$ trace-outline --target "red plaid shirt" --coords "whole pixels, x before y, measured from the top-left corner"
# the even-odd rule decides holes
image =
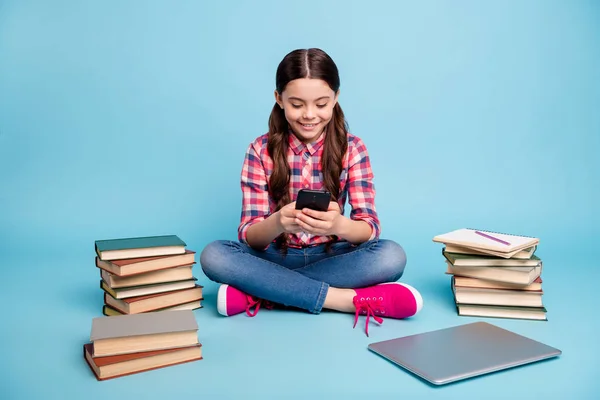
[[[366,221],[372,228],[371,240],[380,236],[380,224],[375,206],[375,191],[373,183],[373,174],[366,146],[361,139],[348,133],[348,149],[343,162],[343,170],[340,177],[340,194],[338,201],[342,214],[344,213],[344,205],[347,198],[351,208],[350,219]],[[276,206],[268,192],[268,182],[273,170],[273,162],[267,151],[267,141],[268,135],[264,134],[252,142],[247,149],[241,175],[241,186],[243,195],[242,204],[241,219],[238,229],[238,239],[247,244],[246,237],[248,227],[265,219],[276,210]],[[290,134],[287,158],[291,170],[290,183],[290,198],[295,201],[298,191],[303,188],[319,190],[323,188],[323,183],[320,159],[323,153],[324,134],[314,143],[304,144],[295,135]],[[303,247],[325,243],[333,239],[328,236],[316,236],[303,233],[290,235],[290,247]]]

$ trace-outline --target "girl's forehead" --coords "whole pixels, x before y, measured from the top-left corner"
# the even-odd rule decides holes
[[[309,100],[312,99],[316,99],[325,96],[330,97],[333,95],[333,91],[325,81],[319,79],[301,78],[289,82],[284,90],[284,94],[288,97],[296,97]]]
[[[333,92],[329,86],[324,80],[320,79],[300,78],[302,79],[295,79],[289,82],[285,88],[284,92],[308,92],[306,93],[315,92]]]

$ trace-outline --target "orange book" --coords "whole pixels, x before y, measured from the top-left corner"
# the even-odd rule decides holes
[[[96,256],[96,266],[113,274],[119,276],[129,276],[159,270],[195,264],[195,252],[191,250],[185,250],[184,254],[132,258],[126,259],[104,260]]]
[[[110,379],[133,374],[199,360],[202,359],[201,343],[190,346],[169,349],[141,352],[111,356],[93,357],[93,343],[85,343],[83,347],[84,358],[99,381]]]
[[[122,299],[116,299],[109,294],[105,292],[104,298],[105,304],[125,314],[137,314],[191,302],[199,300],[203,300],[203,286],[196,284],[193,288],[177,290],[168,292],[133,297]]]

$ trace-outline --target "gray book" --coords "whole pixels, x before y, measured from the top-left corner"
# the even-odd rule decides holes
[[[90,337],[91,341],[137,336],[162,334],[191,331],[197,331],[198,327],[193,310],[177,310],[152,313],[146,313],[94,318],[92,322],[92,327]]]

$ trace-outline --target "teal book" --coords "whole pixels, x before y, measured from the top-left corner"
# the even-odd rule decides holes
[[[185,252],[186,243],[176,235],[164,235],[160,236],[137,237],[131,238],[121,238],[95,241],[95,250],[101,260],[114,260],[144,257],[161,256],[184,254]]]

